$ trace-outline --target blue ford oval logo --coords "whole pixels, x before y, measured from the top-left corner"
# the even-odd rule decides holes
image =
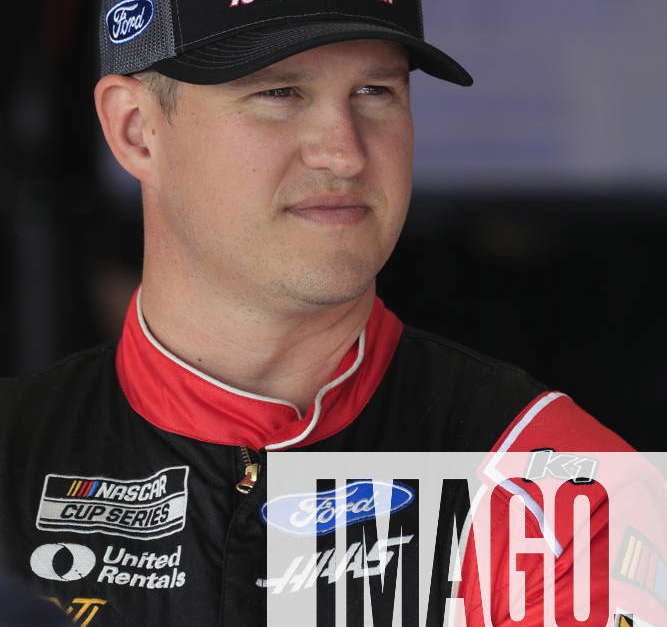
[[[109,37],[114,44],[120,44],[125,43],[133,39],[139,35],[148,27],[152,20],[154,15],[154,8],[151,0],[123,0],[116,4],[107,12],[106,21]]]
[[[391,483],[364,480],[354,482],[334,490],[320,492],[288,495],[277,497],[265,503],[261,509],[261,515],[264,522],[287,533],[303,536],[322,535],[330,533],[338,526],[351,525],[371,518],[385,516],[403,509],[412,503],[415,497],[414,490],[397,482]]]

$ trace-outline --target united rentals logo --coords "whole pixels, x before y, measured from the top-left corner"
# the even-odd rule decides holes
[[[77,581],[86,577],[94,568],[97,560],[92,550],[86,546],[70,543],[55,543],[41,545],[34,550],[30,558],[30,566],[32,571],[41,578],[58,581]],[[58,560],[58,556],[63,556],[63,560],[69,566],[64,569],[57,570],[55,565]]]
[[[176,533],[184,528],[187,504],[187,480],[189,468],[185,466],[164,469],[147,478],[127,480],[112,479],[104,477],[86,477],[51,474],[46,476],[36,521],[37,528],[46,531],[69,531],[77,533],[100,533],[144,540],[159,538]]]
[[[179,543],[173,553],[158,554],[154,552],[131,553],[124,547],[108,545],[102,558],[102,565],[95,575],[97,582],[107,584],[152,590],[182,587],[186,582],[186,573],[180,570],[182,547]],[[70,543],[40,544],[30,556],[30,569],[38,576],[44,579],[62,582],[78,581],[89,576],[99,564],[99,560],[88,546]]]

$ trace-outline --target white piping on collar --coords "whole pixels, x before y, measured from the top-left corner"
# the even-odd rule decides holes
[[[137,313],[140,326],[145,336],[154,347],[166,357],[191,373],[215,386],[233,394],[247,398],[286,406],[292,408],[296,413],[299,419],[302,419],[299,409],[293,404],[287,401],[264,396],[244,391],[228,385],[218,380],[195,368],[172,353],[158,342],[148,328],[142,313],[141,302],[141,286],[138,291],[137,302]]]
[[[155,348],[167,358],[189,372],[219,388],[236,395],[247,398],[290,407],[294,410],[299,420],[303,420],[299,408],[287,401],[251,393],[228,385],[195,368],[172,353],[158,342],[149,330],[143,315],[141,304],[141,287],[139,287],[136,304],[137,314],[140,327],[146,338]],[[352,366],[344,373],[321,388],[315,399],[315,407],[312,419],[301,434],[289,440],[283,442],[270,444],[265,447],[267,451],[278,450],[302,442],[315,429],[320,417],[322,399],[326,393],[343,382],[355,373],[363,361],[365,350],[365,328],[359,336],[358,354]]]
[[[324,386],[320,389],[315,399],[315,407],[311,421],[304,431],[299,435],[289,440],[279,443],[270,444],[265,447],[267,451],[274,451],[294,445],[299,443],[306,439],[314,429],[319,421],[321,410],[321,403],[325,394],[332,389],[343,382],[351,376],[357,371],[363,360],[365,351],[365,328],[359,336],[359,342],[357,358],[351,367],[337,378]]]

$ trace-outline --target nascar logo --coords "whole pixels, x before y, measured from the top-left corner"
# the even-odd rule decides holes
[[[70,531],[78,533],[102,533],[146,540],[162,537],[175,533],[184,528],[187,504],[187,486],[188,466],[165,468],[154,475],[142,479],[122,480],[103,477],[81,477],[50,474],[46,476],[36,522],[37,529],[48,531]]]
[[[77,479],[72,480],[71,484],[66,496],[70,496],[86,498],[107,498],[111,500],[134,501],[146,501],[164,495],[166,488],[167,476],[163,474],[157,479],[152,482],[132,485],[128,486],[122,483],[116,483],[109,481]]]

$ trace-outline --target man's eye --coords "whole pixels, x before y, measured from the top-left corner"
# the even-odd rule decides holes
[[[371,96],[384,95],[390,93],[390,89],[384,86],[371,85],[367,85],[356,91],[363,95],[373,95]]]
[[[294,88],[290,87],[286,87],[284,88],[279,88],[271,89],[259,92],[258,96],[269,99],[285,99],[294,96],[295,92]]]

